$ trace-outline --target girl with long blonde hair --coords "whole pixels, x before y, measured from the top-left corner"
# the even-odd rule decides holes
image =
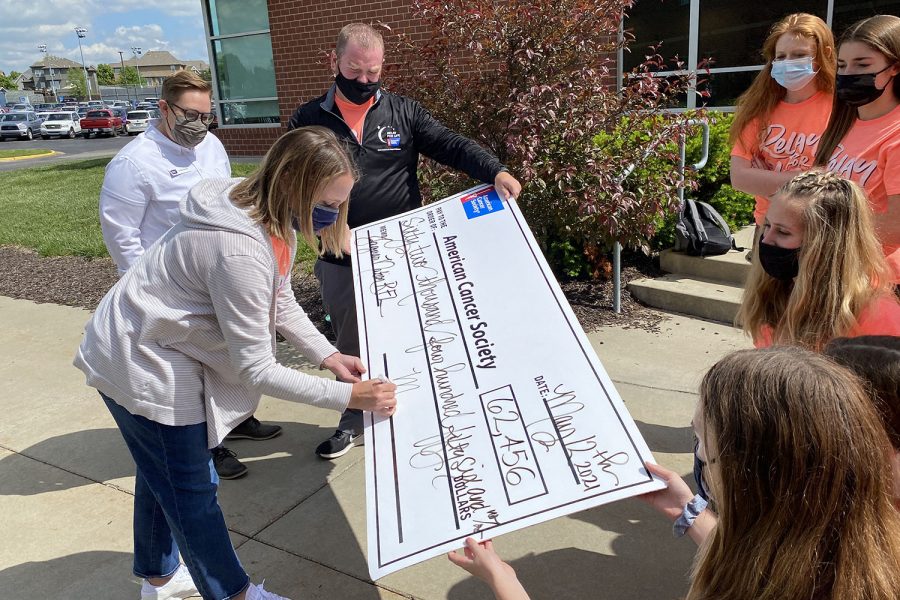
[[[900,304],[891,292],[889,272],[872,226],[872,214],[865,194],[857,184],[828,172],[810,171],[795,176],[774,195],[757,246],[758,259],[753,262],[737,318],[759,347],[790,344],[818,350],[834,337],[853,337],[861,335],[900,335]]]
[[[768,198],[797,171],[809,169],[812,165],[816,147],[828,121],[835,82],[835,52],[833,35],[825,22],[815,15],[796,13],[786,16],[772,27],[761,51],[766,63],[751,85],[738,99],[730,136],[732,146],[731,167],[731,186],[756,197],[755,222],[761,227],[768,205]]]
[[[874,224],[892,271],[892,281],[900,284],[900,75],[900,16],[878,15],[858,22],[845,31],[839,43],[837,84],[833,112],[816,153],[816,165],[824,167],[858,183],[867,193],[875,214]]]
[[[699,550],[687,599],[741,599],[896,600],[900,591],[900,515],[891,502],[892,476],[887,456],[891,448],[880,419],[860,382],[853,374],[818,354],[795,347],[737,351],[716,363],[703,380],[693,425],[705,458],[707,479],[719,518]],[[679,487],[676,483],[660,495]],[[663,478],[678,477],[669,471]]]
[[[667,483],[667,488],[641,497],[656,509],[690,533],[702,525],[704,531],[692,536],[699,545],[686,600],[897,600],[900,590],[900,514],[891,503],[890,443],[874,407],[856,376],[818,353],[796,347],[736,351],[719,361],[705,376],[692,423],[718,517],[713,517],[676,472],[648,462],[646,468]],[[512,568],[495,553],[491,543],[467,539],[463,554],[450,553],[449,560],[488,583],[498,600],[527,600],[528,596]]]

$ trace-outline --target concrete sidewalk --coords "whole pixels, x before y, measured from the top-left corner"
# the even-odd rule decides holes
[[[59,599],[138,599],[140,582],[131,575],[133,463],[107,409],[71,363],[88,311],[0,297],[0,537],[0,598]],[[401,598],[477,600],[491,598],[488,589],[440,556],[372,583],[367,576],[363,450],[355,450],[335,462],[316,459],[312,449],[332,432],[337,416],[332,412],[265,397],[256,416],[283,425],[284,435],[265,442],[237,441],[228,444],[251,469],[244,479],[222,482],[219,496],[237,551],[252,580],[295,600]],[[562,518],[497,538],[496,548],[514,567],[534,599],[673,599],[683,597],[695,548],[688,539],[674,540],[670,525],[639,501],[629,500]],[[751,346],[748,340],[734,328],[672,314],[664,319],[658,333],[605,327],[589,336],[658,461],[688,475],[691,469],[691,418],[700,377],[713,362],[731,350]],[[304,369],[302,359],[284,349],[281,361]]]

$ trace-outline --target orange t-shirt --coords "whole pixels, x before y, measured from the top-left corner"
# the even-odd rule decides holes
[[[832,106],[832,97],[824,92],[818,92],[805,101],[793,104],[782,101],[773,110],[768,121],[769,123],[761,142],[759,136],[759,120],[753,120],[742,131],[739,142],[733,147],[731,155],[750,160],[755,159],[771,171],[801,171],[810,169],[813,165],[815,153],[819,140],[827,125]],[[769,204],[769,199],[763,196],[757,196],[754,217],[757,224],[762,226]]]
[[[291,267],[290,262],[291,251],[290,247],[285,241],[273,236],[270,236],[274,255],[276,259],[281,277],[285,277],[289,272]]]
[[[887,211],[888,196],[900,194],[900,105],[886,115],[869,121],[857,120],[833,153],[827,164],[827,169],[859,184],[866,192],[874,212],[879,213]],[[895,281],[900,281],[900,246],[893,244],[885,244],[883,248],[895,276]]]
[[[855,337],[875,335],[900,336],[900,304],[894,294],[889,294],[874,301],[860,313],[857,324],[843,337]],[[758,339],[753,342],[757,348],[771,347],[773,343],[773,333],[771,327],[763,326]]]
[[[374,103],[375,97],[370,98],[366,103],[359,105],[346,101],[340,98],[335,94],[334,100],[344,120],[351,129],[360,143],[362,142],[362,138],[365,118],[368,111]]]

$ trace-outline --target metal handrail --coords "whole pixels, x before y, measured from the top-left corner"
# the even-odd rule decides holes
[[[613,307],[615,313],[621,314],[621,253],[622,247],[619,241],[615,241],[613,251]],[[708,121],[703,119],[689,119],[686,124],[690,126],[702,126],[702,136],[701,159],[690,167],[695,171],[704,168],[708,161],[709,155],[709,142],[710,130]],[[680,205],[684,204],[684,191],[686,160],[686,136],[682,135],[680,139],[680,145],[679,149],[680,159],[679,169],[680,179],[678,190]],[[637,163],[631,163],[624,171],[618,182],[622,183],[634,170]],[[646,158],[662,140],[661,138],[649,146],[642,158]]]

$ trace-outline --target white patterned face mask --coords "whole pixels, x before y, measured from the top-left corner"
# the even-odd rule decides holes
[[[807,85],[816,75],[819,72],[813,69],[813,57],[804,57],[796,59],[773,61],[771,67],[771,76],[777,83],[786,89],[792,91],[796,91],[801,89]]]

